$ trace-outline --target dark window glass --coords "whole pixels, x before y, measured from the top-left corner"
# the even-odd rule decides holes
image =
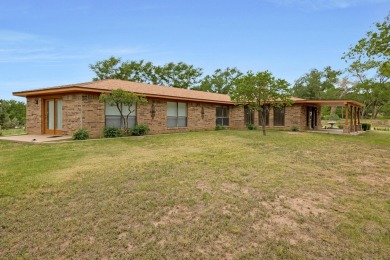
[[[269,109],[270,109],[269,107],[266,107],[262,109],[265,110],[266,115],[265,116],[265,125],[268,126],[269,126]],[[259,126],[262,126],[262,122],[263,116],[264,111],[258,111],[259,115],[258,114],[259,118]]]
[[[244,118],[245,124],[254,124],[254,110],[249,109],[248,107],[244,107]]]
[[[274,107],[274,126],[284,126],[285,124],[285,107]]]
[[[229,126],[229,120],[228,111],[228,107],[216,107],[216,125]]]

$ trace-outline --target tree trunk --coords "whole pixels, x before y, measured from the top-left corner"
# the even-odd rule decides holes
[[[265,126],[266,122],[266,108],[263,108],[262,112],[261,110],[262,114],[262,118],[259,120],[261,120],[262,128],[263,136],[266,136],[266,124]]]

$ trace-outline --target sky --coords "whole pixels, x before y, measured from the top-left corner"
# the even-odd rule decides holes
[[[327,66],[337,69],[344,69],[348,66],[340,57],[370,30],[375,22],[382,21],[390,10],[390,0],[192,0],[112,0],[108,1],[96,0],[29,0],[0,0],[0,99],[14,99],[23,101],[25,99],[12,96],[12,92],[67,84],[91,81],[94,75],[88,66],[111,56],[120,57],[124,60],[145,60],[160,65],[170,62],[183,62],[202,68],[204,75],[211,74],[218,68],[235,67],[244,72],[251,70],[255,72],[267,70],[271,71],[275,77],[285,79],[292,84],[297,79],[312,69],[322,69]]]

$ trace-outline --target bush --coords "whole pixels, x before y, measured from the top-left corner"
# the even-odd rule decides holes
[[[339,129],[343,129],[344,128],[344,124],[337,124],[337,125]]]
[[[293,126],[291,129],[292,132],[299,132],[299,128],[297,126]]]
[[[136,136],[140,136],[144,135],[148,133],[150,129],[149,128],[147,125],[139,124],[141,125],[137,125],[132,128],[132,135]]]
[[[108,127],[104,129],[103,134],[105,138],[109,138],[120,137],[122,136],[122,133],[120,129],[115,127]]]
[[[365,131],[372,129],[371,128],[371,124],[367,123],[362,123],[362,130]]]
[[[215,128],[215,130],[225,130],[226,129],[225,126],[221,125],[218,124]]]
[[[85,140],[89,138],[89,134],[87,130],[85,129],[80,129],[76,131],[73,135],[73,140]]]
[[[257,130],[256,125],[252,124],[246,124],[247,129],[250,130],[256,130],[256,128]]]

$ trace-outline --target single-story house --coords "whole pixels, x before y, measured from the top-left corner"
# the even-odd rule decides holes
[[[210,130],[215,129],[216,125],[222,125],[232,129],[244,129],[248,122],[260,126],[259,113],[250,110],[246,107],[236,105],[228,95],[154,85],[111,79],[24,91],[12,93],[13,95],[27,98],[27,109],[26,128],[28,134],[70,135],[82,128],[88,130],[91,136],[101,136],[105,127],[112,126],[119,126],[121,121],[118,109],[110,106],[99,100],[99,95],[119,88],[142,95],[147,98],[148,103],[139,105],[135,108],[129,119],[129,127],[138,124],[145,124],[149,126],[152,133],[164,133],[197,130]],[[360,116],[360,109],[364,104],[351,100],[306,100],[292,97],[293,105],[279,108],[271,108],[266,118],[267,127],[289,130],[296,126],[299,130],[321,129],[321,106],[345,106],[347,112],[344,128],[345,133],[361,131]]]

